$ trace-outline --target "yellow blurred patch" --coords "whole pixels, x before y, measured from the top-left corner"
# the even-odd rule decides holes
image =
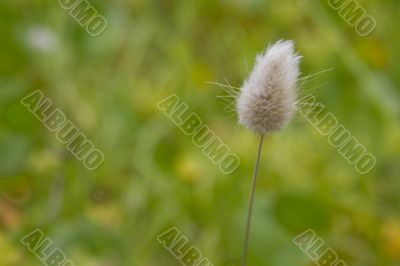
[[[53,152],[49,150],[42,150],[31,154],[28,161],[29,167],[29,169],[31,169],[35,172],[39,173],[43,173],[55,169],[58,165],[59,167],[59,157]]]
[[[187,155],[178,160],[175,167],[175,170],[180,180],[190,183],[194,183],[195,182],[201,178],[201,166],[198,160],[197,160],[193,157],[195,156]]]
[[[11,245],[10,241],[7,241],[6,236],[4,236],[1,232],[0,235],[0,240],[1,260],[2,265],[7,265],[12,266],[21,265],[21,264],[23,260],[22,255],[19,253],[17,248],[12,245]]]
[[[393,257],[400,257],[400,221],[398,220],[391,220],[385,222],[382,229],[382,236],[384,243],[384,247],[387,252]]]
[[[99,204],[93,206],[89,208],[88,214],[89,216],[95,223],[110,229],[115,229],[119,227],[121,223],[121,218],[120,213],[116,207],[111,204]]]
[[[387,50],[381,42],[377,40],[373,40],[369,41],[361,42],[359,46],[359,51],[364,61],[367,61],[369,65],[370,65],[375,68],[380,69],[384,68],[387,66],[388,60],[389,59]]]

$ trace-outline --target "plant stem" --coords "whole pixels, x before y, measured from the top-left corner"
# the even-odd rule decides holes
[[[247,262],[248,245],[251,221],[253,205],[255,190],[256,186],[257,176],[261,154],[262,147],[264,135],[260,135],[260,139],[258,149],[255,166],[254,167],[252,181],[252,185],[250,195],[250,201],[247,218],[245,235],[243,252],[242,261],[242,266],[246,266]]]

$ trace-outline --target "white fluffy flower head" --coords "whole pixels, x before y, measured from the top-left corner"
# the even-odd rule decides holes
[[[255,65],[253,70],[248,78],[244,83],[237,98],[237,110],[239,123],[251,130],[259,134],[267,134],[281,129],[286,126],[292,117],[296,110],[297,88],[297,82],[299,75],[299,67],[300,57],[294,51],[294,45],[292,41],[280,41],[267,49],[265,53],[260,54],[257,56]]]

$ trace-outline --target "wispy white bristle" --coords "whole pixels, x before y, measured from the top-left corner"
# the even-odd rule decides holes
[[[239,123],[251,130],[259,134],[265,134],[280,130],[287,125],[294,113],[296,108],[297,88],[297,82],[299,75],[299,67],[300,57],[294,51],[294,45],[293,41],[279,41],[272,46],[267,48],[266,52],[257,56],[254,68],[250,75],[241,88],[240,93],[237,99],[237,110]]]

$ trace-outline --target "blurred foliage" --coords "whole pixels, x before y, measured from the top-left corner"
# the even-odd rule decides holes
[[[239,265],[251,174],[258,138],[243,128],[235,129],[236,120],[216,100],[222,89],[206,82],[229,83],[239,88],[254,62],[255,55],[266,47],[267,43],[282,39],[294,39],[299,52],[303,55],[302,70],[304,75],[332,68],[307,86],[377,159],[377,167],[369,175],[359,175],[306,120],[295,121],[282,133],[266,138],[256,198],[248,265],[292,266],[313,264],[292,242],[294,235],[312,228],[349,264],[354,266],[400,265],[400,66],[399,4],[398,0],[360,0],[360,4],[377,20],[377,29],[369,37],[360,37],[325,1],[303,0],[176,0],[96,0],[90,1],[108,20],[109,26],[102,35],[92,38],[56,1],[36,0],[1,0],[0,5],[0,192],[0,265],[10,266],[41,265],[43,264],[20,243],[20,238],[37,228],[41,229],[78,265],[95,266],[134,265],[142,266],[179,265],[178,261],[156,241],[156,235],[174,225],[216,265]],[[20,102],[20,98],[37,89],[42,90],[105,154],[105,163],[95,172],[87,171]],[[224,176],[156,106],[157,102],[174,93],[190,106],[242,160],[239,169],[232,175]]]

